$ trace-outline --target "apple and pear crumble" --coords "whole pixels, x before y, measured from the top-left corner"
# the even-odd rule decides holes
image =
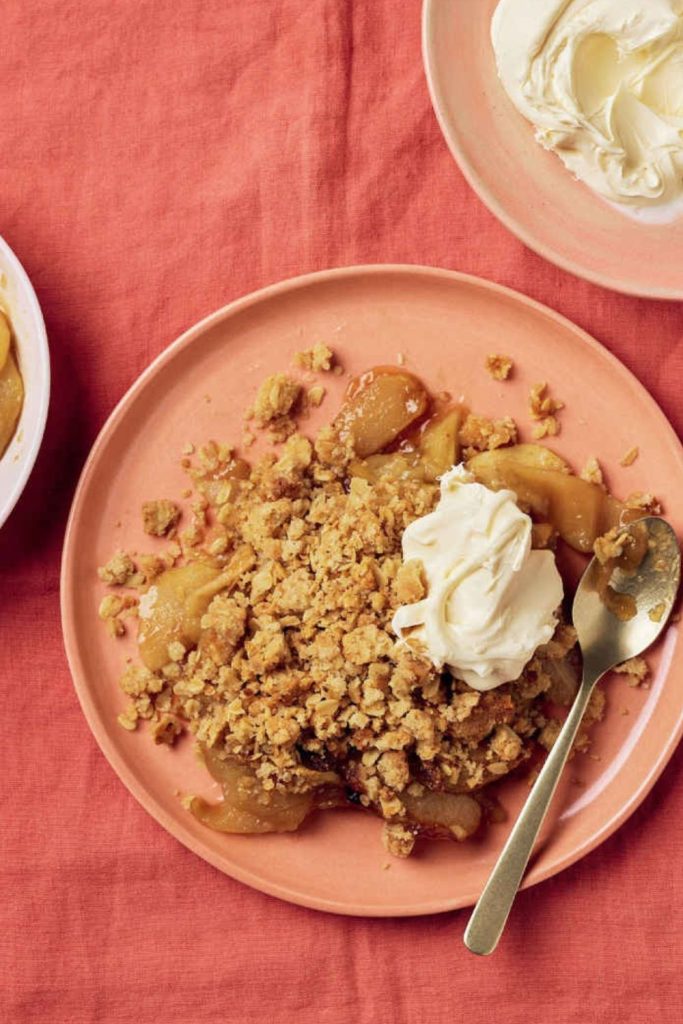
[[[114,637],[125,634],[127,618],[136,618],[139,660],[126,666],[120,685],[130,702],[118,721],[128,730],[145,720],[155,742],[172,744],[184,730],[193,734],[209,772],[222,786],[225,798],[215,805],[197,796],[188,800],[190,813],[211,828],[234,833],[293,831],[316,809],[356,805],[384,818],[384,843],[391,853],[408,856],[417,837],[466,839],[499,810],[485,789],[551,747],[559,729],[558,709],[573,701],[579,676],[574,630],[563,617],[555,589],[543,627],[518,670],[479,679],[476,659],[469,675],[433,657],[406,610],[426,608],[435,586],[420,558],[405,558],[405,539],[419,523],[432,522],[456,466],[463,464],[455,484],[495,496],[507,497],[509,523],[526,530],[527,554],[554,564],[552,552],[559,542],[585,553],[608,548],[621,523],[643,514],[649,497],[622,504],[608,494],[594,470],[589,480],[574,475],[561,457],[542,445],[518,443],[516,424],[508,416],[494,421],[430,395],[417,377],[400,367],[378,367],[353,381],[338,416],[311,440],[298,432],[298,418],[322,394],[281,373],[265,380],[248,415],[252,424],[282,446],[249,463],[228,446],[210,442],[183,460],[193,495],[190,513],[166,498],[143,504],[144,529],[166,546],[146,555],[117,552],[98,572],[109,589],[99,613]],[[531,417],[553,434],[559,404],[540,385],[532,394]],[[314,373],[333,369],[334,353],[321,346],[302,355],[297,364]],[[604,694],[596,691],[577,745],[586,748],[590,724],[603,715]],[[489,368],[503,379],[512,362],[498,356]]]

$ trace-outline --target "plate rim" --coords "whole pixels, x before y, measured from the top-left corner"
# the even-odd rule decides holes
[[[593,284],[624,295],[662,301],[683,301],[683,285],[679,288],[629,286],[617,278],[587,268],[564,256],[552,246],[541,241],[520,221],[510,214],[482,178],[471,166],[455,125],[446,115],[446,105],[444,92],[440,86],[433,40],[436,27],[436,10],[441,0],[423,0],[422,12],[421,43],[423,65],[432,107],[443,137],[452,156],[470,187],[502,225],[532,251],[559,268]]]
[[[454,897],[422,902],[407,908],[401,904],[368,907],[364,904],[318,897],[263,878],[239,866],[226,868],[224,861],[189,833],[178,835],[173,818],[152,798],[138,781],[113,742],[97,726],[98,716],[82,669],[73,621],[68,614],[70,594],[68,585],[77,559],[72,539],[85,492],[102,448],[130,404],[160,367],[171,360],[208,329],[250,307],[282,294],[327,281],[358,277],[379,277],[394,274],[466,284],[514,300],[562,325],[602,358],[632,387],[636,386],[654,416],[658,419],[677,455],[683,473],[683,447],[673,427],[655,400],[625,364],[587,332],[562,314],[516,290],[478,276],[448,269],[409,263],[379,263],[350,265],[298,275],[265,286],[233,300],[193,324],[153,359],[126,391],[110,413],[98,433],[81,472],[72,500],[64,537],[60,576],[60,607],[63,642],[74,689],[94,740],[120,780],[145,811],[177,841],[224,874],[259,891],[297,905],[346,916],[387,918],[412,917],[449,912],[473,905],[479,895],[477,891]],[[611,836],[645,799],[673,754],[683,734],[683,709],[667,741],[661,748],[648,773],[616,814],[570,853],[540,869],[534,865],[525,878],[521,888],[528,888],[557,874],[581,859]]]

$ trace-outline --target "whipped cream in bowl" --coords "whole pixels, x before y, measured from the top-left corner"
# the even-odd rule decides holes
[[[397,609],[392,626],[399,637],[418,641],[433,664],[440,669],[444,668],[476,690],[484,691],[518,679],[538,647],[550,640],[557,625],[557,612],[563,597],[563,584],[552,551],[531,549],[532,519],[517,507],[515,494],[509,490],[493,491],[475,481],[475,477],[461,464],[441,477],[439,502],[434,510],[409,525],[403,535],[403,561],[419,560],[423,567],[427,593],[421,601]]]
[[[534,127],[538,141],[562,160],[569,171],[601,196],[625,211],[670,211],[673,217],[683,212],[683,0],[500,0],[492,19],[491,34],[499,76],[513,103]]]

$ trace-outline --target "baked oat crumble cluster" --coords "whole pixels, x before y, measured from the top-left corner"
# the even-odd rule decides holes
[[[120,681],[129,703],[118,722],[129,731],[145,720],[156,743],[172,744],[186,729],[195,737],[210,764],[243,765],[263,815],[287,798],[325,807],[349,801],[372,810],[385,820],[384,844],[392,854],[407,856],[418,835],[464,839],[477,829],[485,801],[472,796],[532,758],[539,745],[549,750],[560,728],[552,707],[570,704],[576,690],[575,630],[561,621],[552,640],[537,651],[518,680],[481,693],[435,668],[417,646],[398,641],[390,625],[398,606],[422,599],[426,585],[420,561],[402,563],[401,540],[407,526],[436,507],[439,484],[418,474],[356,476],[357,456],[350,438],[331,425],[320,430],[313,442],[297,432],[297,417],[305,408],[305,391],[299,382],[279,372],[262,383],[249,415],[254,426],[283,444],[249,465],[230,447],[210,442],[182,458],[195,496],[185,528],[179,531],[181,509],[168,499],[143,504],[144,530],[166,542],[164,551],[132,556],[119,550],[98,572],[102,581],[115,590],[104,597],[98,612],[114,637],[124,635],[126,618],[138,616],[141,662],[129,662]],[[457,444],[464,458],[516,444],[517,428],[509,417],[493,420],[468,413],[460,422]],[[296,362],[306,369],[328,372],[335,362],[331,350],[317,345]],[[561,404],[545,396],[545,385],[535,387],[533,402],[541,424],[554,417]],[[602,717],[605,696],[597,690],[576,747],[586,749],[590,724]],[[616,528],[595,544],[599,557],[612,558],[623,549],[622,533]],[[592,459],[583,478],[601,484],[598,462]],[[164,631],[182,598],[185,618]],[[268,831],[267,827],[225,827],[225,831]],[[644,679],[640,664],[619,670]],[[632,500],[649,508],[654,500],[645,494]],[[323,399],[323,389],[307,398],[315,405]],[[315,801],[323,786],[327,802]]]
[[[492,378],[498,381],[504,381],[508,379],[513,369],[513,360],[508,356],[500,354],[489,354],[486,358],[485,366]]]
[[[548,436],[556,436],[560,431],[560,425],[557,414],[564,407],[564,403],[547,395],[548,386],[546,382],[540,382],[532,386],[529,398],[529,408],[531,417],[536,423],[532,431],[533,438],[538,440]]]
[[[319,343],[309,349],[295,353],[294,363],[297,367],[314,372],[328,372],[332,370],[335,362],[334,352],[324,343]]]

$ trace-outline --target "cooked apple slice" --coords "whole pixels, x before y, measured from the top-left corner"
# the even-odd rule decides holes
[[[299,794],[282,793],[276,790],[266,791],[251,769],[233,759],[222,759],[214,749],[206,749],[203,754],[211,775],[222,785],[224,798],[219,804],[212,804],[200,797],[193,798],[190,807],[192,814],[204,824],[215,830],[229,833],[246,834],[295,831],[315,806],[314,792]]]
[[[600,487],[556,468],[540,468],[527,449],[536,448],[550,454],[539,458],[546,459],[549,467],[554,464],[555,454],[538,446],[516,446],[478,454],[469,460],[468,467],[482,483],[494,490],[508,488],[515,492],[519,501],[530,508],[537,518],[552,525],[570,546],[581,552],[591,552],[596,538],[619,523],[624,507]],[[527,448],[520,458],[517,448]]]
[[[8,351],[2,368],[0,372],[0,456],[3,454],[15,432],[23,404],[24,394],[23,382],[12,352]]]
[[[458,435],[462,419],[462,408],[455,407],[440,414],[429,421],[420,435],[419,444],[419,455],[425,471],[426,479],[435,480],[445,473],[459,461],[459,448]]]
[[[219,576],[219,568],[210,562],[197,562],[170,569],[160,575],[141,599],[138,643],[141,657],[146,667],[156,672],[169,662],[168,646],[177,640],[187,647],[194,647],[199,640],[201,615],[205,609],[201,609],[195,598],[192,611],[188,611],[188,603],[203,587],[212,582]]]
[[[138,644],[142,660],[150,670],[157,671],[169,662],[168,645],[174,641],[179,641],[187,648],[194,648],[200,640],[201,620],[214,596],[234,587],[242,573],[252,566],[255,556],[251,545],[241,545],[232,556],[226,567],[222,571],[211,561],[198,561],[168,570],[160,575],[141,599]]]
[[[349,472],[352,477],[358,477],[376,483],[384,478],[393,480],[404,479],[425,480],[425,470],[419,457],[414,453],[395,452],[394,453],[369,455],[366,459],[354,460],[349,467]]]
[[[424,414],[428,403],[428,395],[420,381],[410,373],[389,367],[378,367],[358,379],[334,422],[339,435],[350,437],[355,452],[361,459],[383,450],[402,433]]]
[[[422,796],[416,797],[404,793],[401,799],[407,811],[410,822],[419,826],[420,834],[433,838],[453,838],[464,840],[473,834],[479,826],[481,818],[481,808],[477,801],[469,795],[440,792],[426,791]]]
[[[531,468],[558,471],[566,474],[570,472],[570,468],[563,458],[545,446],[528,443],[525,443],[484,452],[473,457],[468,464],[474,473],[473,463],[483,472],[489,471],[493,472],[502,464],[506,465],[510,464],[519,465]]]
[[[0,372],[4,367],[10,351],[11,336],[11,332],[8,320],[4,313],[0,309]]]

